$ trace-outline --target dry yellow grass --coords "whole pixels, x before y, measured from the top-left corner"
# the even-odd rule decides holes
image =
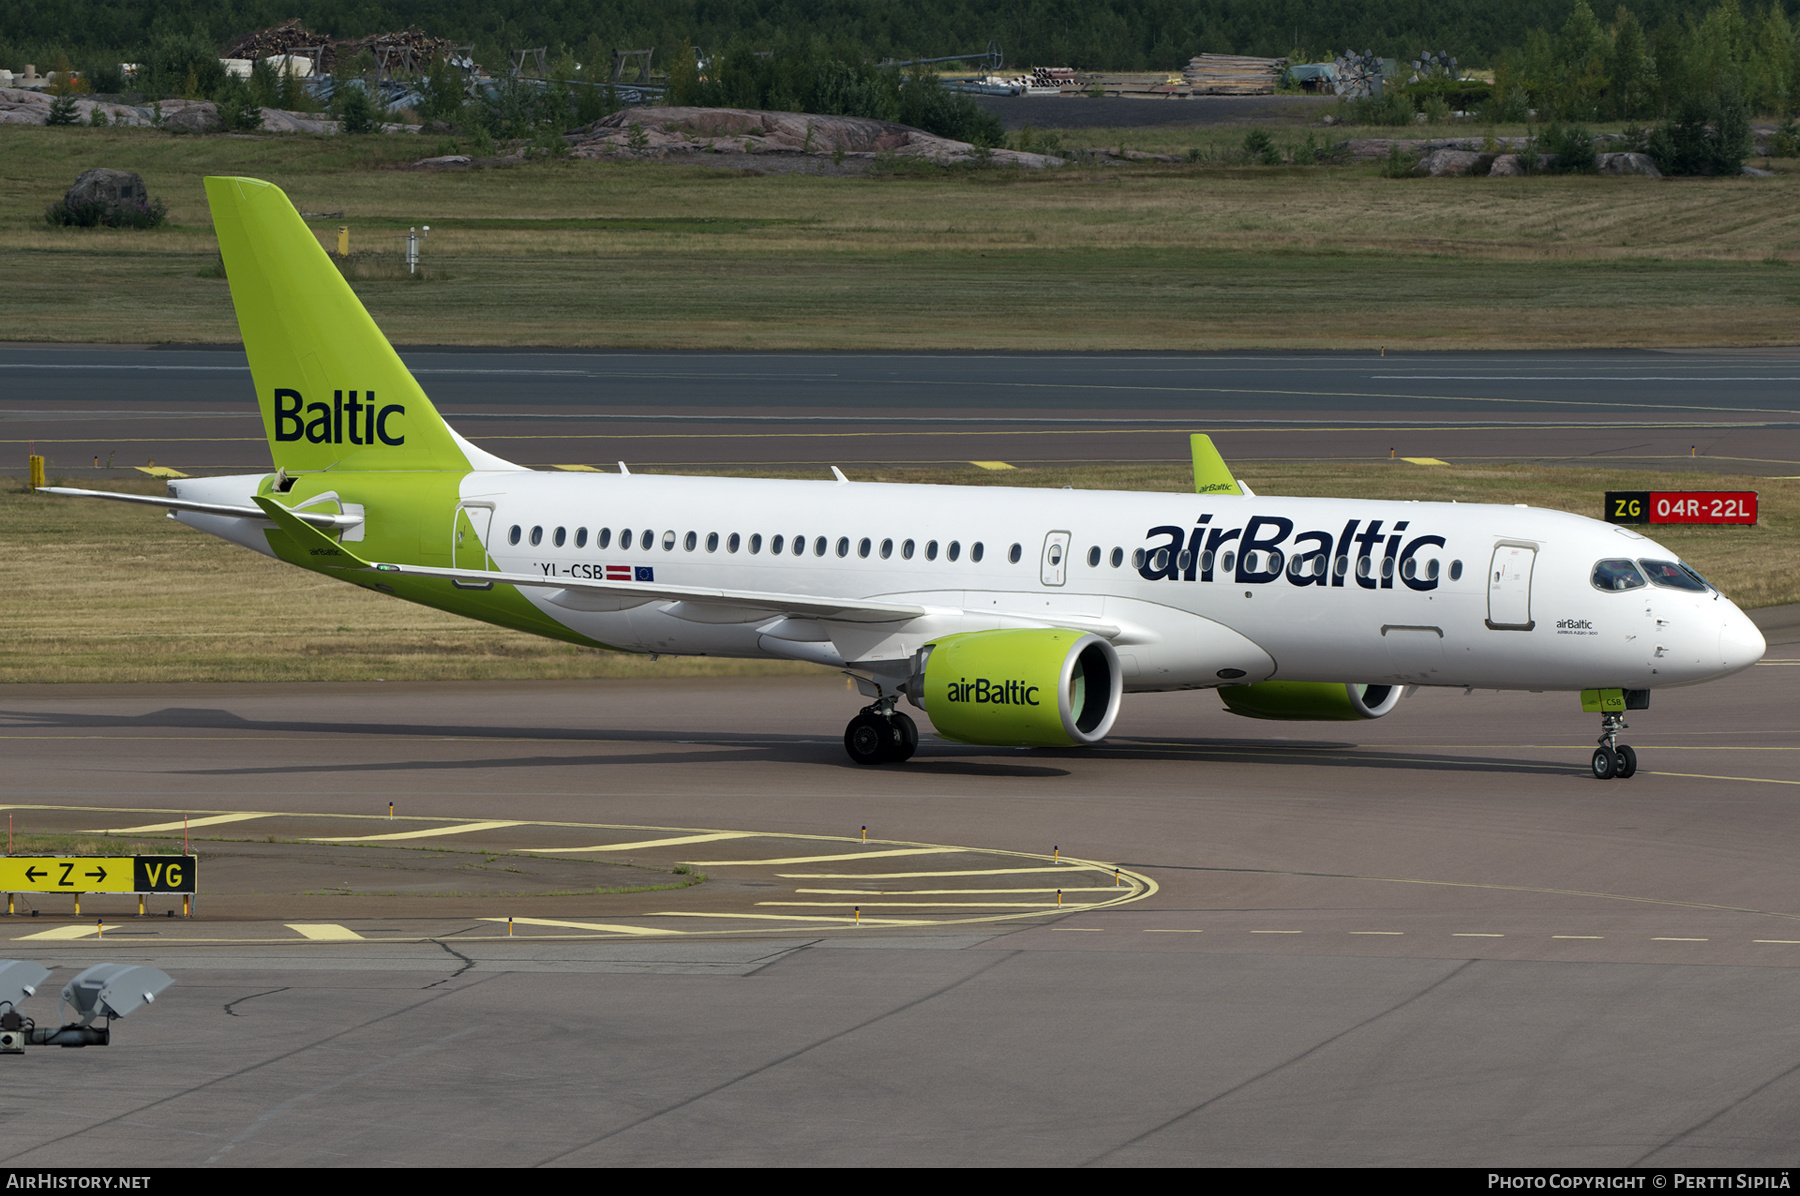
[[[665,657],[661,659],[590,651],[479,624],[312,575],[169,522],[153,509],[14,492],[0,493],[0,525],[8,530],[0,567],[1,682],[173,682],[177,681],[523,679],[819,673],[810,665]],[[1425,468],[1406,464],[1249,463],[1238,469],[1259,493],[1525,503],[1597,515],[1604,489],[1689,488],[1694,476],[1515,466]],[[1753,528],[1658,529],[1656,535],[1746,607],[1800,601],[1800,527],[1793,515],[1800,482],[1709,476],[1706,485],[1762,491],[1762,524]],[[865,480],[1185,491],[1192,483],[1186,462],[1155,466],[1092,466],[1022,469],[997,475],[974,469],[887,469],[864,474]]]
[[[933,348],[1522,347],[1793,344],[1800,286],[1800,178],[1662,181],[1605,177],[1383,180],[1371,168],[1071,167],[1047,172],[969,171],[868,179],[741,175],[686,166],[555,161],[467,174],[398,173],[381,159],[433,150],[420,139],[373,138],[351,147],[311,138],[177,139],[152,132],[0,127],[0,247],[18,284],[0,291],[0,314],[12,339],[231,342],[237,335],[223,279],[203,276],[217,257],[198,182],[203,173],[249,173],[281,183],[303,211],[346,212],[317,226],[350,225],[356,249],[392,245],[408,225],[432,225],[425,251],[434,282],[362,281],[357,289],[393,340],[410,343],[772,348]],[[140,170],[170,205],[174,227],[149,233],[47,228],[41,207],[99,153],[111,164]]]

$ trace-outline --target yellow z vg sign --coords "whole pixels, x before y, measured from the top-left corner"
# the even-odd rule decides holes
[[[87,857],[22,856],[0,857],[0,892],[141,893],[196,893],[197,857],[174,855],[124,857]]]

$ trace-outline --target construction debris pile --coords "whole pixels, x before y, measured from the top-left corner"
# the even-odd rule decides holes
[[[338,62],[368,50],[384,72],[419,70],[436,59],[452,57],[459,48],[448,39],[431,37],[415,27],[353,39],[335,39],[306,29],[297,17],[273,27],[240,36],[226,49],[224,57],[251,60],[289,55],[314,59],[316,71],[332,74]]]
[[[1288,64],[1287,58],[1265,58],[1218,54],[1202,54],[1190,60],[1181,77],[1192,95],[1260,95],[1273,94]]]
[[[976,160],[1038,168],[1063,164],[1060,158],[1000,149],[982,150],[970,144],[937,136],[903,124],[862,118],[737,109],[681,107],[641,107],[612,114],[567,137],[571,157],[591,159],[698,159],[702,154],[728,158],[730,166],[756,168],[757,158],[823,159],[840,168],[848,158],[862,168],[881,155],[950,164]],[[786,169],[770,163],[769,169]]]

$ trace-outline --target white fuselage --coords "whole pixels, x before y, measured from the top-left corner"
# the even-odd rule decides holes
[[[1558,511],[1495,505],[501,471],[466,474],[460,496],[501,572],[606,581],[606,567],[652,570],[658,584],[917,604],[924,616],[882,624],[772,617],[765,611],[656,600],[608,601],[589,592],[521,588],[532,603],[565,627],[610,646],[640,652],[799,659],[893,673],[926,642],[954,632],[1047,624],[1098,630],[1119,650],[1128,691],[1198,688],[1271,679],[1523,689],[1651,688],[1723,677],[1760,659],[1764,640],[1744,614],[1710,587],[1599,589],[1592,579],[1599,560],[1676,561],[1674,554],[1630,530]],[[260,476],[183,481],[181,493],[241,502]],[[458,548],[458,565],[487,567],[475,557]],[[220,533],[205,515],[181,520]],[[258,535],[231,537],[266,552]]]

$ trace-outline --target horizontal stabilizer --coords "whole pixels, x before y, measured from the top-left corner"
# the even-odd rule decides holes
[[[260,508],[185,500],[164,496],[140,495],[59,487],[41,487],[38,492],[73,497],[96,498],[216,516],[265,520],[269,518]],[[334,514],[310,512],[291,512],[296,519],[317,528],[348,530],[364,522],[363,516],[352,514]]]

